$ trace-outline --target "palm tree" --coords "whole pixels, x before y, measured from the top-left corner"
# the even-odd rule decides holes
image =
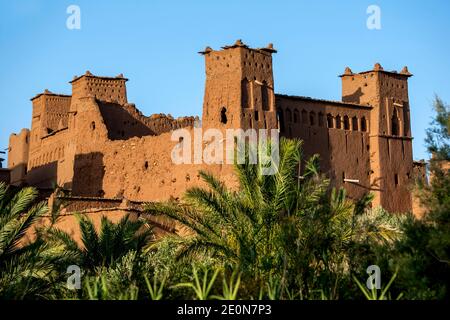
[[[37,192],[35,188],[27,187],[22,189],[17,192],[13,191],[3,183],[0,183],[0,297],[8,299],[20,299],[34,297],[45,294],[50,289],[51,275],[54,270],[53,265],[54,259],[48,253],[48,246],[39,238],[32,242],[25,241],[25,236],[38,218],[48,211],[46,203],[42,202],[34,204],[37,196]]]
[[[99,231],[97,231],[92,220],[85,216],[77,215],[81,236],[81,246],[66,232],[56,228],[50,228],[47,232],[47,243],[52,246],[54,250],[65,257],[65,267],[70,264],[77,264],[85,270],[93,270],[98,267],[107,267],[111,266],[121,258],[131,251],[135,251],[139,253],[148,243],[152,239],[153,235],[152,229],[142,220],[138,219],[134,220],[130,219],[130,215],[126,214],[118,223],[113,223],[104,216],[102,217]]]
[[[152,214],[164,214],[188,227],[193,231],[192,235],[177,239],[180,243],[179,258],[194,256],[207,253],[227,263],[238,266],[243,271],[269,270],[282,263],[277,245],[282,223],[300,210],[315,207],[326,191],[329,181],[321,178],[318,169],[318,157],[314,156],[307,161],[302,176],[298,177],[298,166],[301,160],[301,142],[297,140],[280,139],[280,161],[275,175],[263,175],[264,164],[235,164],[239,185],[238,190],[231,190],[209,173],[201,171],[200,175],[210,189],[194,187],[187,191],[182,204],[171,202],[160,204],[147,204],[146,211]]]
[[[362,214],[372,199],[369,194],[356,203],[346,199],[345,189],[329,191],[329,180],[322,176],[319,169],[319,157],[315,155],[305,161],[302,170],[298,169],[302,162],[301,141],[281,138],[279,151],[280,159],[275,175],[263,175],[263,164],[234,164],[240,186],[235,190],[231,190],[209,173],[201,171],[200,175],[207,184],[209,189],[194,187],[187,191],[182,203],[169,202],[148,204],[145,210],[151,214],[164,214],[192,230],[189,236],[173,236],[173,241],[179,243],[178,259],[187,258],[191,259],[206,254],[216,258],[226,265],[236,266],[244,275],[251,276],[256,282],[271,279],[280,283],[280,293],[294,285],[306,295],[314,289],[322,289],[327,285],[328,297],[335,298],[338,294],[338,285],[342,275],[349,272],[350,258],[352,244],[358,240],[356,236],[364,232],[363,224],[356,218]]]

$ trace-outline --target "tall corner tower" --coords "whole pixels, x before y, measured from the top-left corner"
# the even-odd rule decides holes
[[[369,127],[370,141],[371,190],[375,195],[374,206],[380,205],[390,212],[406,212],[412,210],[410,189],[413,173],[412,142],[410,118],[410,107],[408,93],[408,78],[412,76],[406,66],[400,72],[392,71],[385,71],[378,62],[372,70],[354,74],[349,68],[342,76],[342,101],[370,105],[374,108],[371,111]]]
[[[222,50],[215,51],[208,47],[200,53],[205,56],[206,80],[204,97],[202,122],[203,128],[231,129],[277,129],[277,120],[275,106],[274,85],[272,63],[272,53],[276,52],[270,43],[266,48],[254,49],[250,48],[238,39],[234,45],[222,47]]]

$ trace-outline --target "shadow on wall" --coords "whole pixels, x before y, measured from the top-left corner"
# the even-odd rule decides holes
[[[76,196],[104,197],[103,184],[103,178],[105,173],[105,169],[103,161],[104,155],[98,151],[86,154],[78,154],[75,156],[74,167],[74,175],[72,183],[72,194]]]
[[[139,137],[156,134],[143,123],[134,117],[128,112],[119,104],[114,103],[110,103],[100,102],[99,105],[100,111],[101,113],[108,131],[108,138],[111,140],[123,140],[128,139],[132,137]]]
[[[53,161],[46,164],[34,167],[26,173],[26,184],[34,186],[40,188],[53,188],[57,180],[58,168],[58,161]],[[16,169],[13,167],[12,171]],[[13,182],[13,178],[11,181]]]
[[[347,102],[359,104],[361,104],[361,98],[363,95],[361,88],[358,88],[353,94],[344,96],[342,97],[342,101]]]

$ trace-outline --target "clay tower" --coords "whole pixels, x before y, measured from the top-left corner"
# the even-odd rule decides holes
[[[370,175],[372,190],[375,194],[374,206],[380,205],[390,212],[406,211],[405,204],[411,204],[410,185],[412,178],[412,143],[410,119],[410,110],[408,92],[408,79],[411,75],[406,66],[401,72],[391,71],[385,71],[378,62],[372,70],[355,74],[348,68],[342,76],[342,91],[343,101],[369,105],[373,107],[370,117]]]
[[[224,129],[231,128],[236,129],[240,128],[245,130],[250,128],[257,129],[277,129],[277,122],[275,106],[273,73],[272,68],[272,53],[276,52],[270,43],[266,48],[256,49],[249,48],[238,39],[234,45],[222,47],[221,51],[215,51],[208,47],[200,53],[205,56],[206,78],[202,124],[204,128],[211,128]]]

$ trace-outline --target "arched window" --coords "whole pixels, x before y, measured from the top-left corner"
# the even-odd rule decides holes
[[[392,135],[397,136],[399,135],[399,121],[397,111],[395,108],[391,119],[391,127]]]
[[[292,113],[290,109],[286,109],[286,119],[288,123],[292,122]]]
[[[344,116],[344,130],[348,130],[350,129],[350,125],[349,118],[348,116]]]
[[[340,115],[337,115],[336,118],[336,127],[337,129],[341,129],[341,119]]]
[[[366,132],[367,130],[367,123],[365,117],[362,117],[361,120],[361,131]]]
[[[331,114],[327,114],[327,127],[330,128],[334,128],[333,121],[333,116]]]
[[[299,112],[296,108],[294,111],[294,123],[298,123],[299,121]]]
[[[324,114],[321,112],[319,112],[318,117],[318,123],[319,127],[323,127],[324,125]]]
[[[358,131],[358,120],[356,116],[355,115],[352,119],[352,130],[354,131]]]
[[[315,112],[311,111],[309,115],[309,122],[311,126],[314,126],[315,124],[315,120],[316,116]]]
[[[302,118],[302,122],[303,124],[307,124],[308,122],[308,116],[306,111],[304,110],[302,110],[301,114]]]

